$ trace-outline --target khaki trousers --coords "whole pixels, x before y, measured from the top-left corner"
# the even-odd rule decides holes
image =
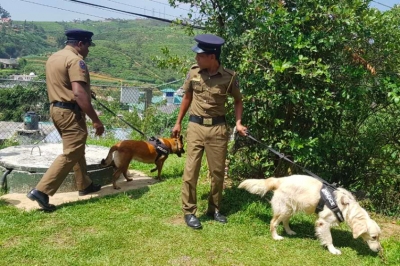
[[[36,187],[36,189],[50,196],[54,195],[71,170],[74,169],[76,185],[78,190],[86,189],[92,182],[87,175],[87,167],[85,157],[85,146],[88,133],[85,118],[85,114],[79,111],[50,106],[50,114],[54,124],[62,139],[63,147],[63,154],[59,155],[55,160],[39,182]]]
[[[189,121],[187,132],[187,157],[183,175],[182,196],[182,207],[184,214],[195,214],[197,210],[197,195],[196,190],[203,153],[205,151],[211,177],[211,187],[208,199],[208,212],[213,212],[221,208],[222,193],[223,189],[225,163],[227,151],[228,133],[226,124],[220,124],[212,126],[203,126]]]

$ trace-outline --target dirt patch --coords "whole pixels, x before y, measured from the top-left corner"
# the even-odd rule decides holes
[[[183,256],[173,259],[169,260],[169,264],[173,265],[182,266],[187,266],[198,265],[198,260],[196,259],[194,259],[189,256]]]
[[[175,225],[183,225],[185,224],[183,216],[183,213],[182,215],[178,215],[171,218],[168,222],[169,223]]]
[[[1,244],[0,243],[0,247],[9,248],[15,247],[19,245],[20,243],[20,238],[22,238],[18,236],[14,236],[10,238],[5,241]]]
[[[382,233],[382,237],[385,238],[393,237],[399,240],[400,242],[400,225],[395,223],[397,222],[395,221],[386,221],[380,222],[382,221],[377,221],[378,225],[381,227]]]

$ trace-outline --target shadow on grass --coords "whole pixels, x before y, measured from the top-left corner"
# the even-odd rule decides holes
[[[270,208],[269,197],[260,198],[258,195],[253,195],[242,189],[238,189],[237,187],[232,187],[224,190],[224,194],[222,200],[222,209],[220,210],[224,215],[229,216],[239,212],[245,211],[250,205],[254,203],[258,203],[266,208]],[[257,212],[256,217],[265,223],[269,223],[272,218],[270,212],[266,213]],[[201,200],[208,200],[209,192],[200,195]]]
[[[5,200],[4,199],[0,199],[0,207],[7,206],[11,204],[9,203]]]
[[[160,182],[165,180],[170,179],[182,178],[183,174],[184,167],[180,165],[172,165],[168,164],[170,165],[164,165],[164,166],[161,172],[161,178]],[[152,169],[155,168],[155,164],[146,164],[137,162],[133,162],[133,165],[132,162],[129,168],[131,170],[136,170],[142,172],[146,175],[152,178],[157,179],[158,172],[157,171],[151,172]]]
[[[331,229],[333,241],[334,246],[340,249],[340,248],[347,247],[357,251],[358,255],[367,256],[371,256],[375,257],[379,255],[379,254],[370,250],[367,243],[362,240],[362,238],[360,238],[354,239],[352,233],[353,232],[340,230],[340,229],[333,228]]]
[[[183,175],[183,169],[182,169],[179,171],[178,172],[175,168],[173,172],[163,173],[165,174],[161,173],[161,180],[159,181],[163,181],[169,179],[174,179],[178,178],[181,179]],[[155,171],[154,173],[154,177],[155,179],[157,175]]]

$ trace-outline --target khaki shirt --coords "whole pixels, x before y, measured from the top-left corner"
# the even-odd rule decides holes
[[[183,88],[184,92],[193,92],[193,96],[190,111],[190,115],[193,115],[205,117],[209,117],[224,116],[226,113],[226,109],[225,104],[227,100],[227,96],[230,95],[236,100],[242,99],[236,74],[232,71],[224,68],[220,65],[216,75],[209,76],[207,70],[201,70],[198,65],[193,65],[189,71],[186,79],[182,88]]]
[[[90,96],[90,78],[87,66],[82,57],[75,48],[67,45],[66,47],[50,56],[46,63],[46,81],[49,100],[52,103],[56,101],[63,102],[75,102],[74,95],[72,91],[72,87],[71,82],[80,81],[85,83],[84,89]]]

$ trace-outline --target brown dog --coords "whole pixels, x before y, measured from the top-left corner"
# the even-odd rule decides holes
[[[114,189],[120,189],[115,183],[122,173],[127,181],[132,181],[132,179],[128,177],[127,171],[131,160],[135,160],[144,163],[156,163],[156,168],[152,169],[151,172],[158,170],[158,179],[160,180],[161,171],[164,163],[170,153],[177,154],[179,158],[183,152],[184,154],[182,135],[178,138],[160,138],[156,141],[147,141],[125,140],[119,142],[110,148],[107,158],[101,161],[101,165],[105,167],[108,166],[113,165],[115,170],[114,172],[112,181]]]

